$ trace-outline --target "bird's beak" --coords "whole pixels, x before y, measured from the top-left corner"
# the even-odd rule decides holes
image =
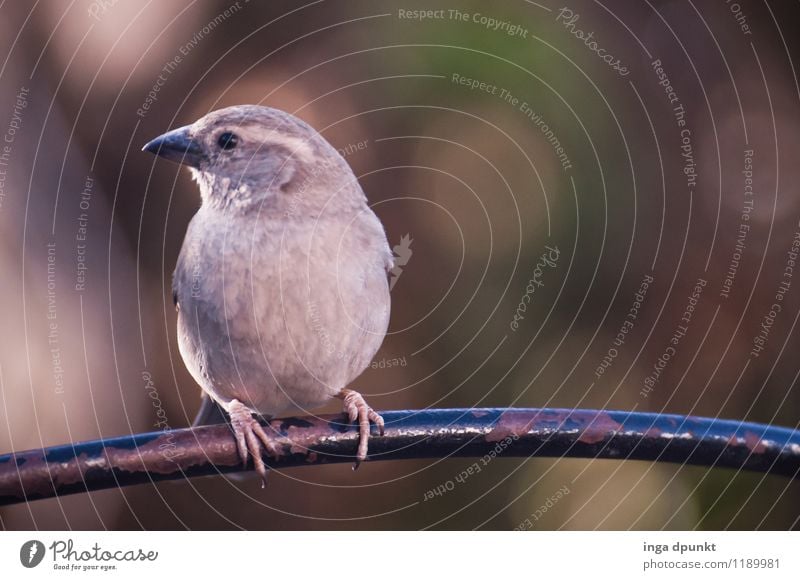
[[[183,127],[166,133],[154,139],[145,145],[142,150],[149,152],[171,161],[197,168],[204,157],[203,151],[201,145],[189,135],[189,127]]]

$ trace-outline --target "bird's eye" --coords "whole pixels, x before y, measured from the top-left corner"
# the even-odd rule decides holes
[[[237,146],[238,142],[238,137],[234,133],[228,132],[224,132],[219,136],[218,141],[218,145],[221,149],[225,150],[229,150],[233,149]]]

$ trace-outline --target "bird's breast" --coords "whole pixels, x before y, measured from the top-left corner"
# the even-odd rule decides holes
[[[367,366],[383,340],[389,320],[389,292],[381,253],[365,246],[358,231],[348,235],[347,227],[287,226],[279,228],[239,226],[225,236],[207,233],[208,225],[201,222],[190,227],[175,273],[175,286],[180,306],[179,335],[184,337],[182,351],[193,376],[229,398],[244,390],[263,412],[278,413],[273,408],[289,401],[318,405],[352,381]]]

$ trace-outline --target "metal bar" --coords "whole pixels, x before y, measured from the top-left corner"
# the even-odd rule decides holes
[[[677,415],[591,410],[488,408],[390,411],[382,412],[387,425],[384,437],[372,430],[369,461],[457,456],[478,457],[493,453],[506,457],[561,457],[629,459],[734,468],[797,477],[800,470],[800,430],[753,423]],[[232,435],[227,424],[140,434],[0,455],[0,505],[149,482],[232,472],[252,469],[252,461],[246,467],[240,464]],[[265,459],[272,469],[324,463],[353,462],[358,432],[340,415],[275,419],[264,423],[280,448],[279,456]]]

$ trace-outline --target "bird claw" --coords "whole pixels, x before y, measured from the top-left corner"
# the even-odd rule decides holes
[[[354,466],[353,470],[357,470],[362,461],[366,460],[370,433],[370,422],[375,423],[379,430],[380,436],[384,435],[384,428],[385,426],[383,418],[368,405],[361,394],[355,391],[348,389],[344,389],[339,395],[343,400],[343,407],[344,411],[348,416],[351,423],[358,422],[359,432],[359,442]]]
[[[232,400],[226,407],[231,419],[231,425],[236,439],[238,452],[243,465],[247,466],[248,454],[253,457],[254,466],[262,481],[262,488],[266,485],[267,471],[262,454],[265,450],[269,456],[276,458],[280,455],[279,448],[268,436],[259,422],[253,416],[252,411],[236,400]]]

